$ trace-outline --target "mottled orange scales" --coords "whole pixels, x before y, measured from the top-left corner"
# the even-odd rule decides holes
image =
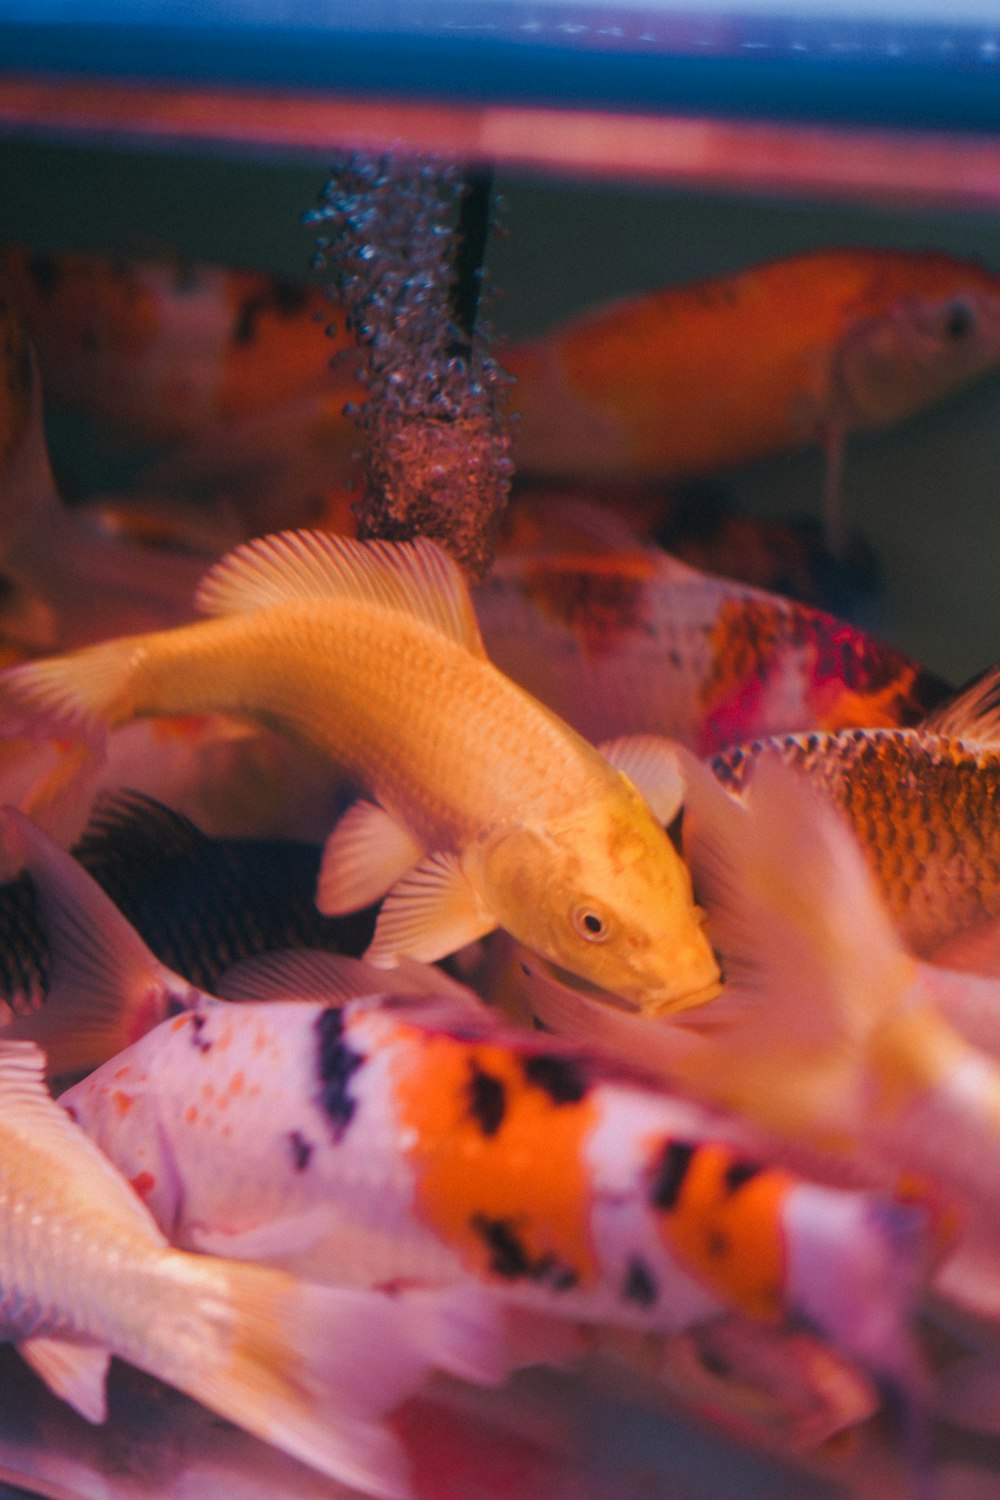
[[[480,1274],[518,1274],[513,1265],[499,1271],[490,1242],[490,1226],[505,1226],[525,1256],[523,1274],[541,1280],[572,1276],[572,1285],[584,1285],[596,1279],[597,1269],[589,1229],[590,1203],[584,1145],[597,1120],[597,1108],[587,1092],[577,1101],[558,1102],[526,1076],[522,1058],[508,1047],[485,1043],[470,1046],[443,1035],[421,1035],[419,1055],[409,1047],[393,1078],[396,1103],[416,1179],[419,1213]]]
[[[970,746],[916,730],[854,730],[777,738],[721,752],[711,763],[723,782],[736,791],[750,783],[757,763],[777,758],[805,772],[812,784],[846,814],[902,935],[916,954],[930,957],[947,938],[1000,916],[1000,752]]]
[[[759,1318],[776,1319],[781,1316],[785,1253],[781,1216],[783,1202],[795,1179],[779,1169],[755,1169],[747,1167],[725,1145],[705,1144],[695,1149],[686,1164],[680,1187],[661,1219],[662,1233],[669,1247],[700,1276],[746,1312]]]

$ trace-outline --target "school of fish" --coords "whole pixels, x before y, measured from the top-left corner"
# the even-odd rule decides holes
[[[252,272],[6,250],[0,253],[0,644],[0,1021],[0,1337],[87,1423],[115,1420],[112,1355],[344,1486],[387,1500],[438,1500],[406,1412],[439,1388],[497,1392],[534,1365],[587,1374],[597,1355],[749,1444],[837,1472],[828,1440],[848,1429],[883,1432],[900,1493],[932,1494],[936,1420],[995,1434],[1000,1264],[1000,667],[958,692],[891,645],[809,605],[694,569],[587,507],[553,508],[550,537],[502,556],[474,591],[437,543],[355,540],[345,495],[353,435],[341,407],[358,396],[351,342],[326,294]],[[1000,277],[938,254],[830,249],[600,309],[502,356],[516,379],[517,461],[524,471],[614,482],[706,472],[810,441],[826,446],[834,492],[846,434],[906,418],[1000,363]],[[66,505],[41,425],[50,394],[156,454],[137,502]]]

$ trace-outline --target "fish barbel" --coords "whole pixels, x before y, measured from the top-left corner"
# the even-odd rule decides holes
[[[661,826],[672,818],[680,791],[672,745],[647,737],[616,742],[601,754],[487,661],[462,575],[445,553],[427,541],[397,546],[305,532],[266,538],[237,550],[208,573],[197,600],[212,620],[117,641],[13,669],[0,678],[7,735],[44,732],[101,738],[104,730],[148,715],[226,712],[286,732],[332,759],[376,800],[355,804],[335,827],[324,852],[317,903],[328,915],[356,910],[386,895],[368,957],[386,967],[404,955],[431,962],[502,925],[567,968],[634,1003],[660,1009],[698,1003],[714,990],[719,974],[693,902],[688,873]]]
[[[437,1358],[444,1364],[468,1342],[445,1303],[403,1297],[401,1302],[307,1283],[268,1267],[189,1254],[172,1248],[130,1186],[88,1137],[49,1096],[42,1081],[43,1055],[31,1042],[0,1042],[0,1337],[16,1344],[21,1355],[55,1392],[93,1423],[106,1416],[105,1378],[112,1353],[179,1388],[210,1408],[328,1474],[387,1498],[409,1494],[404,1459],[379,1419],[423,1380]]]
[[[998,917],[1000,906],[1000,671],[993,669],[914,728],[853,729],[771,737],[719,752],[710,763],[722,783],[736,792],[751,784],[758,764],[776,759],[799,768],[847,817],[878,880],[892,916],[908,945],[919,955],[929,957],[947,940]]]

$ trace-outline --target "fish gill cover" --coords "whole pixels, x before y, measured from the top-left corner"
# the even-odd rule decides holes
[[[305,217],[326,227],[317,244],[316,268],[325,270],[359,348],[367,401],[354,412],[366,441],[364,493],[355,506],[359,537],[407,540],[421,534],[445,544],[474,580],[483,577],[491,562],[500,515],[507,499],[512,467],[503,412],[509,380],[486,351],[485,335],[476,318],[480,270],[473,247],[485,237],[488,193],[464,183],[461,168],[430,157],[350,155],[338,162],[317,208]],[[453,220],[458,215],[461,243],[456,253]],[[456,264],[465,250],[463,275]]]

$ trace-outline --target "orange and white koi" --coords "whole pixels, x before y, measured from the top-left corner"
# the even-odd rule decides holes
[[[226,1417],[334,1477],[388,1498],[408,1495],[405,1459],[380,1419],[421,1383],[436,1362],[469,1370],[468,1308],[437,1298],[405,1293],[398,1299],[308,1283],[269,1267],[194,1255],[172,1248],[128,1183],[48,1094],[42,1080],[43,1055],[31,1042],[0,1042],[0,1331],[53,1390],[93,1423],[106,1418],[105,1378],[112,1353],[165,1380]]]
[[[619,741],[601,753],[496,669],[485,655],[468,592],[455,564],[431,542],[366,544],[306,531],[261,539],[224,558],[202,583],[197,603],[213,620],[121,640],[9,670],[0,680],[8,736],[47,729],[79,738],[150,715],[221,712],[280,729],[334,761],[376,800],[356,804],[337,825],[326,846],[317,895],[321,909],[332,914],[361,908],[386,894],[368,958],[388,968],[403,954],[431,962],[501,925],[566,968],[652,1009],[692,1005],[714,992],[718,971],[694,905],[687,871],[660,825],[674,814],[679,787],[672,746],[651,736]]]
[[[505,352],[505,365],[518,381],[514,404],[522,415],[515,459],[524,472],[586,476],[690,475],[733,465],[784,449],[822,441],[828,450],[828,501],[834,501],[845,434],[902,420],[981,376],[1000,362],[1000,276],[980,265],[936,253],[870,248],[833,248],[785,258],[731,275],[661,290],[585,312],[545,336]]]
[[[635,543],[602,555],[566,553],[501,557],[475,593],[476,611],[491,660],[593,742],[636,733],[665,734],[703,755],[752,739],[807,730],[835,731],[851,724],[872,728],[915,723],[943,698],[946,686],[906,655],[841,619],[759,589],[702,573],[654,547]]]
[[[914,1289],[920,1234],[911,1211],[870,1196],[821,1188],[746,1158],[684,1104],[603,1078],[571,1050],[498,1030],[486,1011],[375,998],[337,1007],[297,1001],[205,1005],[166,1022],[62,1096],[64,1106],[115,1160],[176,1244],[267,1261],[310,1277],[350,1285],[446,1287],[472,1280],[507,1305],[571,1320],[665,1331],[698,1324],[731,1307],[770,1323],[798,1313],[851,1355],[882,1375],[900,1374],[903,1317],[886,1338],[885,1312],[902,1311]]]

